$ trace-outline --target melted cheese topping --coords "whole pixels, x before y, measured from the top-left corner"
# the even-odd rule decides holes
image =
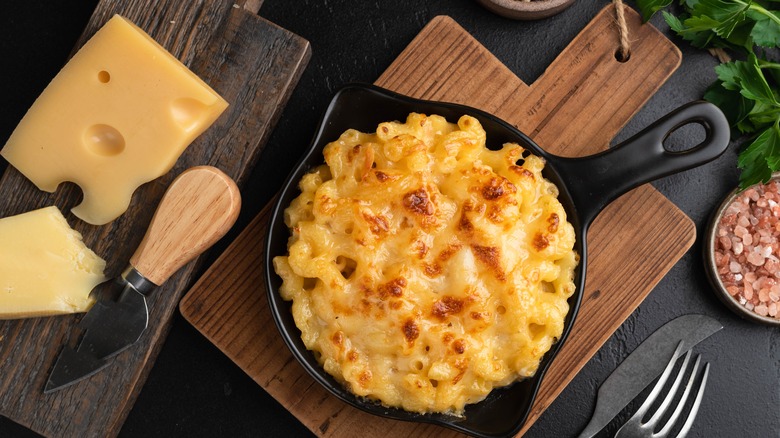
[[[485,132],[476,119],[463,115],[455,126],[441,117],[411,113],[405,123],[389,122],[380,124],[375,135],[349,130],[323,150],[327,164],[304,176],[300,184],[301,193],[285,211],[285,221],[293,233],[288,243],[289,255],[274,258],[274,268],[283,280],[281,297],[292,302],[293,315],[307,349],[312,350],[326,371],[346,386],[352,393],[410,411],[461,414],[466,404],[481,401],[493,389],[535,374],[541,358],[561,334],[570,296],[574,293],[573,272],[579,259],[573,248],[576,236],[558,199],[558,189],[540,175],[545,161],[510,143],[498,151],[487,150]]]

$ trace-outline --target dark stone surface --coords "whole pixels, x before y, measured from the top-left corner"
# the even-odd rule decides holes
[[[245,206],[232,238],[273,194],[308,143],[318,119],[334,90],[351,81],[372,82],[435,15],[451,15],[525,82],[533,82],[565,46],[607,2],[580,1],[558,16],[538,22],[514,22],[491,14],[471,0],[382,1],[314,0],[266,0],[259,15],[310,40],[314,54],[244,192]],[[690,437],[780,437],[780,331],[741,321],[716,300],[706,280],[701,261],[701,245],[698,241],[589,363],[528,433],[529,437],[574,437],[589,420],[598,386],[639,343],[667,321],[685,313],[704,313],[721,321],[726,328],[695,348],[712,366],[707,392]],[[283,437],[311,435],[303,426],[177,314],[164,347],[121,433],[128,437],[197,436],[248,436]],[[7,0],[0,7],[0,97],[0,145],[4,142],[32,102],[62,66],[97,0],[79,2]],[[714,163],[659,181],[654,185],[695,221],[699,235],[703,235],[707,219],[719,200],[737,183],[736,144]],[[683,65],[615,140],[625,139],[678,105],[699,98],[714,78],[714,59],[673,37],[684,53]],[[36,434],[0,417],[0,437],[28,437]],[[634,402],[600,434],[609,437],[640,403]],[[693,144],[692,131],[675,134],[671,141],[683,146]],[[668,34],[668,27],[657,16],[652,22]],[[228,237],[213,253],[224,249]]]

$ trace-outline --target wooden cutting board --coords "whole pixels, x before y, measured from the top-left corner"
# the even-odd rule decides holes
[[[612,5],[604,9],[567,47],[532,86],[524,83],[449,17],[437,17],[429,23],[375,83],[414,97],[462,103],[493,113],[527,133],[543,148],[558,155],[574,156],[588,155],[607,148],[610,141],[678,67],[682,57],[678,49],[651,25],[642,26],[637,13],[627,10],[632,42],[631,60],[622,64],[615,59],[618,37]],[[179,307],[186,318],[302,422],[318,436],[447,436],[456,434],[440,427],[381,419],[348,406],[326,392],[298,365],[276,331],[265,297],[262,250],[269,210],[266,206],[185,297]],[[694,242],[696,233],[692,221],[652,187],[647,184],[621,197],[602,213],[589,231],[589,260],[586,289],[578,319],[567,342],[547,373],[526,426],[526,430]]]
[[[138,189],[129,208],[123,216],[104,227],[89,226],[69,214],[69,209],[80,202],[80,190],[72,185],[62,186],[54,196],[40,191],[10,166],[0,179],[0,218],[45,206],[58,205],[72,225],[83,234],[85,242],[107,261],[107,275],[115,276],[124,268],[143,235],[159,200],[173,178],[189,167],[205,164],[216,166],[235,179],[239,186],[245,181],[310,56],[310,48],[307,41],[257,16],[261,1],[253,0],[181,2],[176,0],[118,1],[102,0],[98,5],[76,48],[80,46],[116,12],[131,19],[209,84],[229,102],[230,106],[212,127],[186,150],[170,173]],[[136,399],[168,331],[171,318],[182,295],[192,284],[199,262],[193,262],[176,274],[149,298],[150,316],[149,327],[138,342],[115,358],[110,366],[88,379],[49,395],[43,395],[42,390],[62,345],[75,346],[79,333],[75,328],[81,316],[67,316],[0,322],[0,414],[44,435],[60,437],[115,436]]]

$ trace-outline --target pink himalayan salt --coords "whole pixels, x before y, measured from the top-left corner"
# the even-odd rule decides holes
[[[762,316],[771,317],[780,320],[780,285],[776,279],[780,279],[780,184],[774,180],[765,185],[756,185],[742,192],[725,208],[717,226],[714,257],[717,271],[728,293],[746,308]]]

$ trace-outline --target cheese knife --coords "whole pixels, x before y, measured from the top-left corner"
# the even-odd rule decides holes
[[[694,346],[724,327],[718,321],[705,315],[690,314],[681,316],[667,323],[657,330],[638,346],[612,373],[600,387],[597,396],[595,411],[589,423],[580,434],[578,438],[589,438],[594,436],[604,427],[632,400],[658,376],[662,373],[672,355],[683,355]],[[678,344],[682,344],[680,350],[675,353]]]
[[[173,181],[163,197],[142,241],[130,260],[130,264],[119,277],[99,285],[91,292],[97,296],[96,302],[78,325],[85,332],[76,348],[64,346],[50,374],[44,389],[45,394],[54,392],[95,374],[111,363],[110,358],[125,350],[138,340],[148,325],[149,316],[146,297],[183,266],[209,248],[231,228],[238,216],[241,202],[239,190],[231,178],[218,169],[208,166],[197,166],[184,172]]]

